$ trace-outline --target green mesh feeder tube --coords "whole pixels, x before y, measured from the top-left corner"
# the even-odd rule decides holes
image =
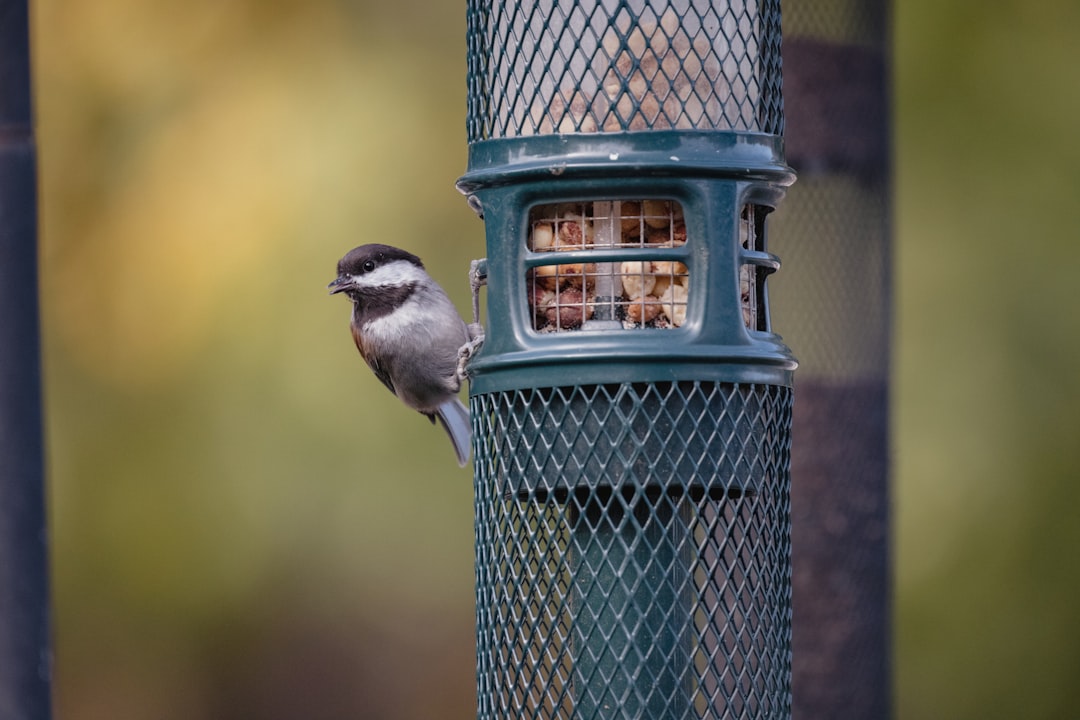
[[[487,316],[485,343],[468,365],[474,435],[479,719],[508,718],[789,718],[791,705],[790,450],[794,357],[771,328],[766,281],[780,263],[767,249],[767,219],[795,178],[783,155],[779,3],[638,0],[546,0],[520,4],[469,0],[469,165],[458,186],[485,220]]]

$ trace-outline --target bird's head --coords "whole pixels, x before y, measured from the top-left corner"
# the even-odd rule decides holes
[[[327,286],[331,294],[344,293],[356,303],[363,298],[390,292],[397,294],[403,289],[411,289],[426,280],[427,276],[422,263],[418,257],[404,250],[384,244],[369,244],[355,248],[347,253],[337,264],[337,278]]]

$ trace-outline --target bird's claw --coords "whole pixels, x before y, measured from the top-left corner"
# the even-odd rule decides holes
[[[458,352],[458,357],[457,376],[460,382],[464,382],[469,377],[467,368],[467,364],[483,345],[485,337],[482,326],[476,323],[469,325],[469,329],[470,340],[461,347]]]
[[[469,340],[458,350],[457,380],[463,384],[469,377],[467,364],[483,345],[485,337],[485,332],[480,320],[480,309],[479,292],[481,287],[486,285],[487,273],[487,266],[486,259],[472,260],[470,265],[469,278],[472,297],[472,304],[473,322],[467,326]]]

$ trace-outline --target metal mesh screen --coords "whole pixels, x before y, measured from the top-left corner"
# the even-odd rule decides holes
[[[535,265],[527,271],[526,280],[529,303],[533,314],[533,329],[542,332],[560,332],[577,328],[594,329],[675,328],[684,324],[687,314],[690,274],[687,254],[682,253],[668,258],[631,259],[630,253],[621,261],[556,263]],[[682,207],[675,201],[647,199],[539,205],[530,210],[528,248],[534,253],[544,253],[555,260],[561,253],[588,250],[682,248],[688,241]]]
[[[531,2],[492,3],[488,0],[468,0],[468,142],[554,133],[616,132],[665,129],[723,129],[782,134],[779,0],[542,0]]]
[[[789,464],[792,393],[787,387],[706,382],[612,384],[518,390],[472,397],[476,471],[479,718],[783,718],[790,710],[790,609]]]
[[[680,327],[686,322],[690,297],[690,254],[684,251],[665,257],[634,259],[632,253],[617,261],[595,262],[585,255],[562,256],[561,262],[531,264],[526,273],[526,287],[534,331],[557,332],[579,329],[667,329]],[[654,250],[661,248],[682,248],[689,240],[682,207],[675,201],[647,199],[592,202],[569,202],[534,206],[529,212],[528,247],[532,253],[544,253],[553,260],[560,260],[559,253],[611,249]],[[744,323],[748,329],[767,331],[770,323],[764,310],[765,280],[777,267],[765,251],[765,219],[773,208],[746,204],[740,213],[739,234],[743,262],[739,267],[740,304]]]

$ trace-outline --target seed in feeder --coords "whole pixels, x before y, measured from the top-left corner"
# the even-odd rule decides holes
[[[534,320],[534,329],[539,330],[547,325],[547,320],[546,313],[548,308],[554,304],[556,297],[555,292],[550,289],[546,289],[542,284],[535,282],[529,282],[527,290],[529,304]]]
[[[679,284],[686,285],[688,281],[688,268],[684,263],[676,261],[653,261],[652,266],[653,272],[657,275],[663,277],[674,278]]]
[[[632,97],[640,103],[646,96],[650,89],[649,81],[640,69],[631,74],[628,80],[627,87]]]
[[[580,249],[587,241],[591,243],[593,235],[593,229],[590,222],[580,215],[567,215],[557,222],[557,231],[555,241],[555,247],[559,250],[567,250]]]
[[[743,265],[740,271],[740,288],[742,313],[745,325],[751,329],[756,329],[756,314],[753,301],[754,299],[754,271],[752,267],[748,265]]]
[[[670,206],[667,201],[657,200],[647,200],[642,203],[642,212],[645,222],[649,227],[656,228],[665,228],[671,223],[670,210]]]
[[[644,121],[644,127],[636,127],[632,126],[632,129],[666,129],[670,127],[670,123],[667,122],[666,116],[661,113],[661,105],[655,94],[651,90],[641,101],[639,108],[640,115]]]
[[[663,305],[664,313],[672,324],[677,327],[683,325],[686,318],[688,293],[687,288],[676,284],[670,286],[659,299]]]
[[[571,263],[560,265],[560,280],[564,280],[570,285],[578,288],[582,287],[583,283],[592,284],[592,277],[596,272],[596,263]]]
[[[545,313],[547,321],[559,329],[570,329],[580,326],[584,320],[592,316],[594,307],[585,303],[585,299],[581,290],[577,288],[564,288],[556,293],[554,304],[547,308]]]
[[[661,306],[659,299],[653,295],[646,295],[640,298],[635,298],[626,308],[626,316],[631,322],[644,324],[653,321],[660,314]]]
[[[545,223],[537,223],[533,228],[531,235],[530,246],[533,251],[537,252],[541,252],[550,250],[554,244],[554,233],[551,224]]]
[[[741,308],[744,325],[749,329],[756,329],[756,314],[753,306],[751,302],[751,298],[749,293],[744,293],[741,298],[742,302]]]
[[[563,219],[558,224],[558,233],[556,241],[556,247],[560,248],[569,247],[581,247],[584,242],[584,235],[581,225],[578,221]]]
[[[686,265],[677,261],[653,261],[652,265],[653,273],[657,276],[657,281],[652,293],[658,297],[662,295],[673,282],[677,283],[685,287],[688,286],[689,277],[688,273],[688,269]]]
[[[673,245],[677,247],[685,244],[687,240],[687,234],[685,222],[677,219],[672,225],[671,238]]]
[[[626,202],[622,204],[622,216],[619,220],[619,225],[622,231],[622,243],[637,243],[642,235],[642,204],[635,202]]]
[[[588,133],[596,132],[598,128],[595,117],[590,111],[585,96],[580,92],[576,92],[570,103],[570,112],[560,124],[560,133],[571,133],[575,132]]]
[[[745,326],[750,329],[756,329],[754,315],[753,311],[747,302],[742,308],[742,314]]]
[[[555,292],[544,288],[537,284],[532,284],[529,296],[529,303],[533,310],[536,317],[541,319],[545,318],[547,309],[555,302],[556,298]]]
[[[675,276],[685,276],[688,272],[688,268],[684,263],[677,261],[653,261],[653,271],[658,274],[663,274]]]
[[[557,288],[561,273],[557,265],[544,265],[533,268],[532,273],[533,283],[544,289],[553,291]]]
[[[672,283],[672,279],[670,275],[666,274],[656,274],[656,283],[651,294],[658,297],[662,295]]]
[[[666,246],[670,247],[673,246],[669,229],[667,226],[660,228],[650,228],[647,233],[646,240],[649,244]]]
[[[538,132],[542,134],[550,134],[555,131],[561,134],[588,133],[597,131],[596,119],[591,111],[584,95],[580,92],[576,92],[572,97],[568,106],[562,95],[557,93],[552,99],[539,125]]]
[[[637,202],[621,202],[621,228],[623,233],[631,237],[635,237],[640,234],[641,214],[641,204]]]
[[[650,294],[654,289],[656,282],[656,277],[651,274],[651,263],[647,261],[624,261],[620,268],[622,279],[623,289],[626,295],[632,299]]]
[[[656,278],[656,282],[651,294],[658,297],[662,295],[672,283],[673,261],[653,261],[651,264],[653,273]]]

